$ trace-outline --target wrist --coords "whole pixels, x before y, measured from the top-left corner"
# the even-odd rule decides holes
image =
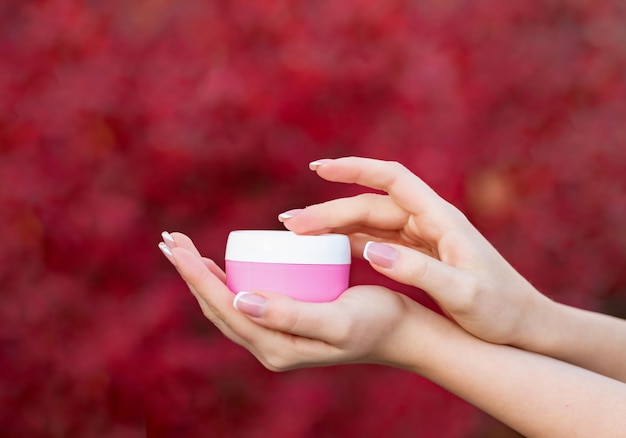
[[[437,358],[452,353],[456,345],[455,340],[466,338],[476,339],[457,325],[445,317],[406,298],[410,302],[405,316],[395,331],[391,342],[386,343],[380,356],[384,364],[413,372],[428,378],[432,371],[440,366]]]
[[[566,310],[567,306],[554,301],[542,294],[536,291],[533,298],[533,302],[527,315],[524,319],[522,328],[520,331],[521,335],[516,342],[512,343],[511,345],[525,350],[549,356],[554,356],[555,350],[563,341],[569,334],[565,333],[566,327],[565,320],[567,319]]]

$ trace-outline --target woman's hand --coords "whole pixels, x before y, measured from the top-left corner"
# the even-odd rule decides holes
[[[338,199],[281,214],[279,218],[288,229],[300,234],[317,234],[331,232],[346,234],[350,237],[353,255],[365,257],[377,271],[397,281],[423,289],[437,301],[447,315],[472,334],[487,341],[533,349],[533,343],[540,339],[552,301],[541,294],[509,265],[506,261],[471,224],[459,210],[439,196],[420,179],[400,164],[356,157],[311,162],[311,167],[320,177],[333,182],[354,183],[385,192],[384,194],[368,193],[349,198]]]
[[[160,247],[176,267],[198,301],[205,316],[230,339],[247,349],[267,368],[276,371],[305,367],[330,365],[344,363],[382,363],[401,367],[406,359],[406,339],[411,339],[411,348],[414,352],[421,347],[414,334],[407,338],[405,322],[417,318],[424,321],[435,314],[404,296],[379,286],[358,286],[345,291],[336,301],[329,303],[308,303],[296,301],[280,294],[261,291],[239,293],[237,297],[225,286],[225,274],[212,260],[201,257],[190,239],[181,233],[164,234],[164,242]]]

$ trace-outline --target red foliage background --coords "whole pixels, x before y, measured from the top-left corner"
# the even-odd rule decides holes
[[[464,437],[487,434],[488,422],[474,408],[417,376],[373,366],[350,366],[272,374],[223,337],[202,316],[197,305],[156,247],[161,230],[182,230],[194,238],[204,253],[222,262],[226,233],[235,228],[280,228],[275,216],[284,210],[354,193],[357,188],[323,182],[306,170],[309,160],[353,154],[401,161],[466,212],[512,263],[544,292],[563,302],[618,313],[626,295],[626,3],[620,0],[465,1],[269,0],[136,0],[6,0],[0,3],[0,261],[0,424],[3,437],[74,436],[374,437],[383,436]],[[389,284],[361,263],[355,263],[353,281]],[[392,285],[425,301],[421,294]]]

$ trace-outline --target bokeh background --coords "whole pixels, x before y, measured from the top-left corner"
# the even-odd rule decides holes
[[[416,375],[377,366],[344,366],[273,374],[214,329],[156,246],[162,230],[187,232],[206,255],[222,263],[227,233],[236,228],[281,228],[275,217],[282,211],[360,192],[360,188],[323,182],[306,168],[310,160],[354,154],[403,162],[463,211],[525,276],[550,297],[578,306],[624,315],[626,292],[626,3],[621,0],[536,0],[527,2],[443,0],[293,0],[3,0],[0,4],[0,435],[7,437],[499,437],[515,435],[476,409]],[[387,284],[428,304],[420,292],[390,283],[356,260],[352,282]]]

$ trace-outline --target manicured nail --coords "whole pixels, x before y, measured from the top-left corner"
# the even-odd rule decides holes
[[[368,261],[384,268],[392,268],[398,256],[398,251],[393,247],[383,244],[371,241],[368,241],[364,249],[363,257]]]
[[[333,160],[329,159],[319,159],[309,163],[309,166],[310,170],[314,171],[318,169],[321,166]]]
[[[243,291],[238,293],[235,297],[233,302],[233,306],[238,310],[251,316],[255,317],[259,317],[263,315],[266,309],[267,301],[266,299],[258,295],[248,292]]]
[[[176,245],[176,243],[172,236],[166,231],[163,231],[161,234],[163,241],[169,248],[174,248]]]
[[[160,242],[158,245],[159,248],[169,261],[174,265],[175,265],[175,261],[172,253],[170,249],[164,242]]]
[[[294,217],[303,211],[303,209],[294,209],[281,213],[278,217],[279,222],[283,222]]]

